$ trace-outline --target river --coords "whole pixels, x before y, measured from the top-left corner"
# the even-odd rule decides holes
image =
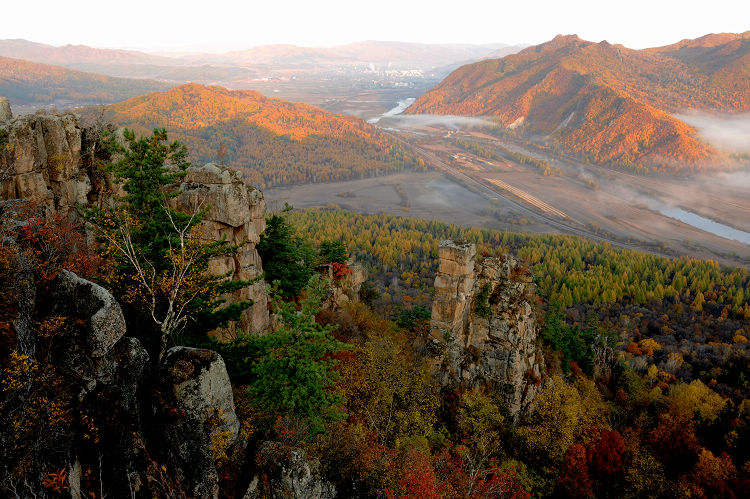
[[[381,116],[369,119],[367,123],[375,124],[382,118],[392,117],[402,113],[405,110],[413,103],[415,102],[416,98],[409,98],[399,100],[396,106],[381,115]]]
[[[677,207],[664,207],[659,210],[663,215],[670,217],[697,228],[724,238],[734,240],[750,246],[750,233],[739,230],[687,211]]]

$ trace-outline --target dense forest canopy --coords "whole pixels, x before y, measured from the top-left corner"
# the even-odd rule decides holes
[[[476,242],[480,255],[511,251],[525,260],[533,270],[539,290],[549,310],[562,312],[567,326],[584,330],[593,326],[615,336],[618,350],[642,370],[656,364],[668,376],[688,381],[699,379],[739,401],[747,397],[750,377],[750,353],[747,340],[750,334],[750,273],[745,269],[724,267],[715,262],[688,258],[670,259],[647,253],[613,248],[607,243],[597,243],[569,235],[532,235],[463,227],[451,224],[385,215],[362,215],[336,209],[315,209],[290,213],[290,219],[315,242],[331,238],[344,240],[355,257],[371,266],[373,283],[377,292],[372,304],[381,312],[398,315],[400,309],[429,305],[437,262],[437,245],[442,238],[463,238]],[[647,349],[653,355],[645,355],[637,344],[647,339],[658,342],[658,349]]]

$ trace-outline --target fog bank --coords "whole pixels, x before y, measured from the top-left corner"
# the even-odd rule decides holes
[[[729,115],[725,114],[711,114],[694,111],[674,115],[676,118],[696,128],[703,139],[719,149],[732,152],[745,153],[750,152],[750,114]]]
[[[426,114],[420,115],[400,115],[387,117],[384,115],[381,123],[387,121],[389,126],[397,128],[416,128],[424,126],[443,126],[447,128],[455,130],[482,127],[496,127],[497,124],[485,119],[474,117],[447,115],[430,115]]]

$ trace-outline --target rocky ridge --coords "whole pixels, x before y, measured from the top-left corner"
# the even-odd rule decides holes
[[[234,280],[255,281],[249,285],[225,297],[227,302],[252,301],[253,305],[243,311],[238,323],[232,323],[225,329],[216,332],[217,337],[227,339],[233,337],[238,333],[261,333],[269,327],[268,300],[265,283],[262,279],[262,262],[255,248],[265,227],[265,201],[261,191],[244,183],[238,172],[212,163],[201,166],[190,166],[179,188],[180,193],[173,201],[174,205],[183,211],[190,212],[197,207],[209,207],[197,230],[207,240],[226,240],[230,245],[239,247],[232,256],[214,258],[209,264],[209,270],[216,275],[230,274]]]
[[[433,345],[443,354],[440,369],[442,383],[469,387],[487,383],[493,385],[502,396],[509,415],[515,420],[530,407],[538,389],[544,363],[537,339],[538,327],[535,304],[535,289],[530,272],[514,257],[508,254],[501,257],[484,257],[476,261],[476,247],[472,242],[444,240],[439,245],[439,266],[434,285],[435,289],[431,317],[431,333]]]
[[[335,488],[321,478],[317,465],[298,449],[284,446],[283,467],[268,459],[275,442],[249,444],[235,411],[232,387],[224,360],[215,351],[173,346],[157,366],[139,340],[129,335],[121,307],[106,289],[64,269],[47,286],[35,284],[33,264],[22,252],[16,252],[15,289],[8,309],[13,315],[1,331],[12,335],[11,344],[21,365],[51,367],[52,381],[18,377],[19,386],[28,388],[1,402],[27,406],[32,388],[40,383],[60,383],[66,397],[83,416],[84,426],[68,425],[29,457],[28,473],[50,477],[51,466],[66,463],[65,489],[74,497],[83,497],[93,469],[99,470],[98,480],[118,497],[160,497],[185,492],[195,498],[217,498],[222,492],[222,469],[249,472],[238,476],[236,495],[286,497],[291,491],[298,497],[335,497]],[[83,127],[76,115],[35,114],[14,118],[5,99],[0,101],[0,207],[23,201],[45,216],[58,215],[77,217],[76,206],[111,202],[117,187],[94,166],[98,131]],[[238,321],[216,335],[224,340],[238,333],[264,333],[270,325],[261,261],[255,247],[265,226],[265,202],[260,191],[245,184],[237,173],[215,164],[189,167],[172,202],[182,210],[207,209],[197,231],[207,240],[225,240],[238,249],[231,257],[212,259],[208,268],[214,273],[253,283],[225,298],[254,302]],[[0,466],[0,492],[14,486]],[[34,496],[43,496],[45,492],[38,483],[27,490]],[[54,324],[55,336],[44,336],[45,323]],[[15,434],[0,430],[0,445]],[[17,244],[12,235],[0,243],[13,246]],[[264,477],[259,489],[257,477]]]
[[[83,127],[77,115],[40,113],[13,117],[6,99],[0,101],[0,200],[22,200],[40,208],[46,214],[75,215],[75,208],[110,201],[117,187],[94,165],[99,131],[91,127]],[[210,270],[217,274],[230,274],[235,280],[256,280],[251,284],[226,297],[227,302],[253,300],[253,305],[243,312],[239,322],[217,332],[217,336],[225,339],[240,333],[258,333],[266,330],[269,324],[268,299],[265,284],[259,277],[262,273],[262,264],[255,247],[265,226],[265,200],[259,190],[244,183],[238,173],[213,163],[200,166],[190,166],[179,188],[182,193],[173,201],[178,208],[188,211],[198,205],[209,208],[199,228],[206,239],[217,240],[225,239],[231,245],[239,247],[232,257],[216,258],[210,263]]]

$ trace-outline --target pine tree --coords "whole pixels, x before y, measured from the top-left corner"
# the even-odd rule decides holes
[[[336,263],[343,264],[347,263],[349,256],[346,244],[340,240],[334,241],[326,240],[320,244],[319,258],[322,263]]]
[[[315,321],[316,315],[320,312],[322,299],[326,292],[325,283],[316,277],[305,287],[298,311],[293,303],[276,300],[277,311],[282,326],[268,335],[249,337],[246,351],[253,352],[256,360],[250,369],[252,379],[249,389],[260,409],[268,415],[287,414],[298,418],[309,424],[309,432],[311,436],[322,432],[326,422],[343,418],[339,408],[343,402],[342,397],[330,390],[340,376],[334,368],[336,361],[329,356],[344,349],[348,346],[332,337],[333,326],[323,326]]]
[[[312,248],[295,237],[294,230],[283,216],[275,214],[266,220],[266,230],[261,235],[257,250],[263,262],[266,281],[276,284],[283,298],[288,299],[297,297],[302,289],[308,282],[312,273],[312,267],[314,259]]]
[[[188,165],[186,148],[178,142],[168,143],[165,129],[155,129],[151,136],[137,138],[134,132],[126,129],[121,144],[114,135],[103,142],[112,156],[119,156],[119,160],[104,167],[127,193],[112,205],[82,210],[82,215],[93,227],[101,242],[100,249],[105,256],[112,257],[115,264],[105,282],[123,307],[128,322],[144,341],[159,353],[155,360],[160,361],[175,333],[184,332],[199,338],[208,331],[237,318],[252,303],[242,302],[218,309],[222,304],[221,295],[251,284],[246,281],[233,281],[227,276],[214,276],[207,271],[210,258],[233,253],[237,249],[225,241],[207,242],[195,232],[207,207],[198,205],[189,213],[174,209],[168,201],[180,194],[175,185],[185,176]]]

